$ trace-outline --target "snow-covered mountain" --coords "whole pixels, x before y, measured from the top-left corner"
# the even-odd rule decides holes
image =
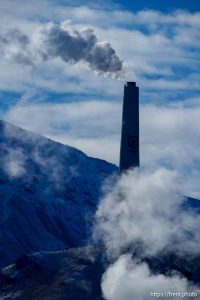
[[[74,247],[85,245],[87,242],[94,214],[101,191],[101,187],[104,180],[111,174],[116,172],[117,167],[105,161],[89,157],[82,152],[74,148],[60,144],[39,135],[34,134],[12,125],[4,121],[0,121],[0,203],[1,207],[0,212],[0,265],[5,266],[13,262],[24,254],[28,254],[39,251],[57,251]]]

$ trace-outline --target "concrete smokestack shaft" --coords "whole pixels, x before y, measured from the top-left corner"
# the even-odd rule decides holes
[[[121,142],[120,155],[120,172],[128,170],[131,167],[139,167],[139,88],[137,87],[135,82],[127,82],[124,87],[123,111],[122,120]]]

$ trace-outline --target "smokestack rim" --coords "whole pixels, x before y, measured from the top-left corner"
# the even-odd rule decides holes
[[[125,87],[136,87],[136,82],[130,81],[129,81],[125,83]]]

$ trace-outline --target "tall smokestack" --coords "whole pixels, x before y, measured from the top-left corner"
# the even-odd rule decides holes
[[[125,171],[132,167],[139,167],[139,109],[139,88],[137,87],[135,82],[127,82],[124,87],[123,111],[122,120],[121,140],[120,157],[120,172]]]

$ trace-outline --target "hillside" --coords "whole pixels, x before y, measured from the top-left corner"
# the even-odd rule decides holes
[[[117,167],[105,161],[89,157],[82,152],[74,148],[60,144],[39,135],[34,134],[12,125],[4,121],[0,121],[0,202],[1,206],[0,215],[0,265],[4,266],[13,262],[22,255],[40,251],[56,251],[84,245],[86,244],[89,234],[94,214],[101,191],[101,187],[103,182],[106,178],[117,170]]]
[[[0,298],[6,300],[14,299],[18,300],[33,299],[31,300],[41,299],[45,300],[66,299],[75,300],[79,299],[84,300],[102,300],[100,284],[102,274],[105,269],[101,255],[103,250],[102,247],[90,247],[74,248],[68,250],[56,252],[41,252],[26,256],[22,256],[17,262],[17,263],[7,267],[2,268],[0,271]]]
[[[27,299],[42,299],[46,300],[65,299],[73,300],[80,299],[102,300],[101,287],[101,279],[110,262],[106,256],[105,246],[101,244],[95,246],[90,239],[94,215],[102,192],[102,186],[106,179],[117,172],[117,167],[105,161],[89,157],[77,149],[57,143],[49,139],[22,129],[0,120],[0,262],[0,298],[5,300],[14,299],[22,300]],[[199,253],[184,255],[166,250],[154,256],[142,256],[141,244],[137,243],[123,249],[124,253],[128,252],[139,261],[147,263],[153,274],[163,274],[167,276],[172,272],[177,272],[199,287],[200,281],[200,275]],[[181,209],[194,215],[200,213],[200,200],[186,198]],[[193,232],[188,231],[188,240],[193,236]]]

